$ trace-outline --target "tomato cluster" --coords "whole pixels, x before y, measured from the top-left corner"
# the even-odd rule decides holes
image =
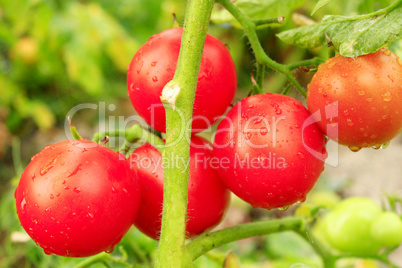
[[[387,142],[400,132],[402,125],[402,62],[390,51],[383,49],[375,53],[353,59],[337,56],[320,65],[308,88],[307,109],[297,100],[285,95],[268,93],[247,97],[235,104],[217,127],[213,145],[194,134],[191,140],[187,235],[190,238],[212,228],[220,222],[230,202],[230,191],[253,206],[269,209],[286,207],[296,202],[303,202],[324,169],[324,162],[327,156],[325,135],[352,148],[376,147]],[[20,222],[27,232],[46,252],[66,256],[81,257],[112,250],[132,224],[148,236],[159,239],[163,201],[164,172],[161,153],[150,144],[145,144],[136,149],[128,159],[122,155],[96,143],[81,139],[61,142],[47,147],[32,159],[22,176],[15,194]],[[135,109],[151,127],[161,132],[165,132],[165,111],[160,100],[162,89],[174,76],[183,29],[175,27],[152,37],[135,54],[128,68],[127,78],[128,94]],[[367,200],[352,200],[339,205],[326,218],[326,236],[333,247],[346,252],[376,252],[382,246],[394,246],[402,240],[402,226],[393,214],[383,213],[377,205]],[[232,103],[236,90],[236,70],[228,50],[218,39],[208,35],[206,41],[199,74],[192,120],[193,134],[208,128],[217,121]],[[384,223],[391,224],[397,236],[380,228]],[[360,226],[352,225],[359,220]]]

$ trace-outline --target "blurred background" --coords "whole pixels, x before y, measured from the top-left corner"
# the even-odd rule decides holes
[[[106,115],[100,118],[98,111],[89,109],[79,112],[74,116],[73,123],[83,137],[90,139],[102,123],[106,125],[108,116],[129,116],[135,113],[127,96],[126,79],[126,69],[136,51],[152,35],[174,26],[173,13],[181,26],[183,21],[186,0],[121,0],[117,1],[99,0],[64,1],[60,0],[0,0],[0,267],[72,267],[83,260],[45,255],[23,231],[16,216],[13,195],[19,179],[30,158],[45,146],[66,139],[64,126],[66,114],[76,105],[86,103],[115,105],[116,109],[107,111]],[[390,148],[380,152],[369,149],[354,153],[344,148],[334,147],[334,154],[339,155],[340,163],[335,167],[328,167],[315,191],[329,191],[337,196],[366,195],[380,201],[383,193],[402,189],[401,151],[402,147],[400,138],[392,142]],[[285,24],[279,27],[263,28],[257,30],[263,46],[272,58],[281,63],[291,62],[316,56],[328,57],[328,51],[325,47],[310,51],[287,45],[275,37],[276,33],[308,23],[310,19],[319,21],[324,14],[339,14],[346,15],[366,13],[385,6],[392,1],[354,1],[340,0],[325,7],[310,18],[309,13],[317,2],[310,0],[285,0],[282,8],[255,11],[262,18],[277,16],[286,16]],[[313,268],[321,262],[309,246],[289,232],[264,238],[252,239],[214,251],[197,262],[202,267],[218,267],[229,249],[238,254],[244,267],[285,267],[298,262],[309,263]],[[225,13],[216,7],[209,32],[227,45],[234,59],[238,72],[238,94],[236,102],[251,91],[251,74],[254,70],[255,61],[242,31],[229,23]],[[253,209],[234,197],[233,204],[220,228],[252,220],[273,217],[281,217],[293,212],[292,207],[287,211],[268,211]],[[147,263],[153,255],[157,244],[133,229],[126,235],[121,244],[128,254],[130,263]],[[280,92],[287,84],[286,78],[268,69],[263,91]],[[296,69],[295,75],[302,85],[306,86],[312,75]],[[391,47],[402,59],[402,46],[400,41]],[[302,100],[295,90],[291,89],[291,95]],[[356,262],[346,263],[344,267],[356,267]],[[379,267],[376,263],[369,262],[370,267]],[[299,15],[290,15],[292,10]]]

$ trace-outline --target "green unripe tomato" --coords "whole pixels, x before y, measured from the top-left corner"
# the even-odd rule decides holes
[[[387,247],[391,247],[399,245],[402,241],[402,222],[400,218],[396,213],[392,212],[384,212],[374,221],[371,227],[371,234],[374,239],[380,244]]]
[[[307,199],[307,202],[310,202],[316,206],[322,206],[320,207],[330,208],[330,209],[336,206],[341,200],[340,196],[334,192],[333,191],[325,190],[318,190],[320,191],[315,191],[310,194]]]
[[[372,254],[378,252],[382,246],[371,236],[371,230],[372,224],[379,216],[382,212],[378,204],[369,198],[359,197],[353,197],[340,202],[326,217],[326,231],[326,236],[330,245],[334,248],[342,252],[356,254]]]

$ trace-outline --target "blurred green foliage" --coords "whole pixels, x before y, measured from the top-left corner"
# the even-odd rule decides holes
[[[61,131],[67,112],[77,104],[90,102],[107,101],[123,106],[130,102],[126,96],[126,68],[135,52],[150,36],[173,26],[173,12],[180,25],[183,21],[186,0],[97,0],[66,1],[60,0],[0,0],[0,235],[0,267],[72,267],[83,260],[44,255],[42,249],[36,246],[33,241],[27,238],[17,219],[13,194],[22,168],[27,164],[32,153],[29,149],[43,135],[55,135]],[[306,59],[316,55],[326,58],[330,53],[325,46],[311,51],[282,43],[274,34],[297,27],[311,19],[318,21],[326,14],[350,15],[366,13],[387,6],[392,0],[334,0],[320,9],[310,18],[310,14],[317,2],[313,0],[291,0],[292,8],[285,8],[280,0],[248,0],[255,13],[264,18],[263,10],[254,10],[259,6],[267,7],[272,4],[286,11],[285,24],[274,28],[264,27],[257,29],[263,47],[274,60],[285,63]],[[306,243],[293,233],[284,233],[247,242],[227,245],[197,260],[198,267],[221,267],[227,251],[233,251],[245,267],[258,267],[251,263],[269,263],[270,267],[289,267],[291,263],[300,262],[314,266],[320,263]],[[255,72],[255,61],[242,31],[227,23],[219,25],[212,23],[209,32],[227,44],[234,59],[238,72],[238,100],[251,90],[251,73]],[[128,255],[129,263],[146,262],[155,254],[156,243],[135,230],[131,230],[123,239],[121,243]],[[267,69],[264,91],[280,92],[287,83],[286,77]],[[294,74],[305,86],[312,75],[299,70]],[[402,57],[402,44],[401,40],[390,47]],[[83,121],[89,126],[97,124],[98,118],[89,119],[84,116]],[[226,14],[217,8],[213,16],[219,23],[220,14]],[[107,265],[121,268],[118,264],[106,261]],[[122,256],[117,249],[111,256]],[[294,17],[289,13],[293,10],[299,15]],[[98,263],[95,267],[108,267]],[[14,144],[13,155],[10,144]],[[135,113],[132,108],[128,113]]]

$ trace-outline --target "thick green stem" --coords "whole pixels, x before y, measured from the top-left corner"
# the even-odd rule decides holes
[[[257,236],[265,235],[273,233],[292,230],[297,231],[304,229],[304,220],[300,217],[289,217],[287,218],[277,219],[266,221],[248,223],[235,226],[211,233],[204,233],[195,239],[186,246],[187,253],[190,259],[194,260],[212,249],[223,245],[232,242],[246,238]]]
[[[166,117],[166,147],[164,151],[164,196],[161,234],[155,267],[181,267],[183,257],[187,209],[187,197],[189,172],[188,165],[190,150],[189,144],[191,133],[191,122],[194,99],[202,53],[214,0],[188,0],[181,46],[177,67],[173,80],[168,83],[163,90],[161,99],[165,103]]]

